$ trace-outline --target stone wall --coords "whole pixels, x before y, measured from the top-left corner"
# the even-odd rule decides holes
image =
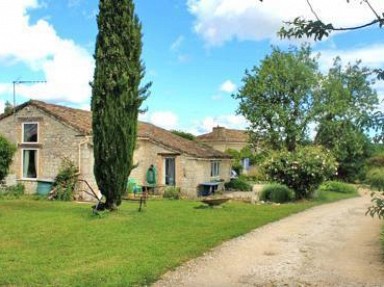
[[[87,139],[77,131],[54,118],[52,116],[33,106],[28,106],[16,112],[16,115],[11,115],[0,121],[0,133],[17,146],[17,151],[10,169],[10,174],[16,175],[17,180],[25,183],[26,189],[28,193],[34,193],[36,190],[36,184],[37,180],[53,180],[58,173],[64,159],[72,161],[75,165],[79,164],[81,144]],[[37,149],[37,179],[27,179],[23,178],[22,167],[22,153],[23,149]],[[29,122],[38,123],[38,143],[23,143],[22,132],[23,123]]]
[[[233,149],[239,151],[248,145],[248,143],[247,142],[231,141],[202,141],[203,143],[208,145],[217,150],[224,152],[229,149]]]
[[[10,174],[20,182],[25,184],[27,193],[36,193],[37,180],[53,180],[59,172],[63,159],[72,160],[79,168],[81,178],[87,181],[95,192],[99,193],[93,173],[94,158],[93,153],[92,138],[82,135],[76,130],[45,112],[32,106],[27,106],[13,115],[8,116],[0,121],[0,133],[13,143],[17,145],[18,149],[10,169]],[[230,176],[231,161],[228,159],[220,160],[220,175],[214,178],[210,177],[211,165],[211,160],[196,158],[175,152],[166,147],[156,144],[145,138],[138,138],[137,147],[134,153],[134,163],[138,165],[131,173],[130,177],[134,178],[141,184],[145,183],[146,171],[152,163],[158,171],[158,185],[165,185],[165,158],[174,156],[176,168],[176,187],[180,188],[182,193],[189,197],[196,197],[198,193],[198,187],[200,183],[218,179],[229,180]],[[24,148],[38,149],[38,170],[36,179],[24,179],[22,171],[22,152]],[[22,124],[28,122],[38,122],[38,143],[24,144],[22,137]],[[92,199],[92,197],[82,193],[83,199],[88,200]],[[84,183],[81,188],[86,189]]]
[[[136,179],[140,184],[144,184],[146,172],[150,165],[152,164],[156,167],[158,174],[158,185],[165,185],[165,157],[175,157],[176,181],[176,187],[180,188],[182,193],[188,197],[192,198],[198,196],[198,187],[200,183],[210,181],[216,179],[222,179],[225,181],[229,181],[230,177],[231,163],[230,159],[220,160],[220,175],[215,178],[211,178],[210,174],[211,168],[211,160],[196,158],[182,154],[178,154],[173,151],[152,142],[146,139],[138,139],[137,143],[137,147],[134,154],[134,162],[138,165],[131,173],[130,177]]]

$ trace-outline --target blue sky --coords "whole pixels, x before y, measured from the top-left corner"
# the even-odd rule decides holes
[[[216,125],[242,129],[247,126],[245,119],[235,114],[238,104],[231,96],[241,85],[245,70],[257,65],[271,50],[271,45],[278,45],[284,48],[300,42],[277,39],[276,32],[285,20],[289,20],[299,15],[314,18],[305,0],[200,0],[135,0],[136,11],[143,25],[143,61],[146,66],[145,82],[152,81],[151,96],[143,105],[149,110],[139,118],[168,129],[177,129],[199,134],[208,132]],[[0,109],[6,101],[13,102],[12,81],[46,80],[46,83],[22,84],[16,86],[16,102],[19,104],[32,98],[79,108],[89,109],[91,90],[88,83],[92,80],[94,66],[93,53],[97,33],[96,18],[98,11],[98,0],[0,0]],[[340,55],[345,63],[359,59],[369,67],[384,67],[384,30],[374,28],[337,34],[320,43],[313,43],[313,51],[321,53],[320,65],[325,72],[335,56]],[[357,25],[372,20],[374,16],[364,3],[356,0],[347,5],[346,0],[312,0],[311,3],[321,18],[341,26]],[[384,10],[384,0],[370,0],[371,5],[381,14]],[[384,94],[384,85],[381,81],[376,87],[381,98]]]

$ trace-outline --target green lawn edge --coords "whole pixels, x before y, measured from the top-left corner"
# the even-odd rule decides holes
[[[242,235],[269,223],[318,205],[352,197],[357,195],[329,193],[319,201],[304,201],[295,203],[276,205],[272,204],[256,205],[235,201],[227,203],[221,208],[208,208],[200,202],[185,200],[150,200],[142,212],[138,212],[138,202],[124,202],[118,212],[104,213],[99,216],[93,214],[89,205],[71,202],[52,202],[27,198],[8,200],[0,199],[0,282],[0,286],[145,286],[159,279],[162,274],[207,251],[225,241]]]

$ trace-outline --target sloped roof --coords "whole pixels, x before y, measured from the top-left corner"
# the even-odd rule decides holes
[[[180,137],[166,130],[145,122],[139,122],[138,127],[138,137],[145,139],[168,148],[174,151],[200,158],[230,158],[230,156],[214,149],[206,145]],[[86,135],[92,135],[92,115],[90,111],[81,110],[53,104],[49,104],[41,101],[31,100],[16,107],[16,111],[20,110],[27,106],[34,106],[49,114],[58,120],[68,125]],[[11,115],[0,115],[0,120]]]
[[[170,147],[174,150],[179,152],[184,153],[198,157],[207,158],[231,158],[226,154],[221,152],[201,143],[183,138],[168,131],[151,124],[143,122],[139,122],[138,131],[138,136],[143,138],[147,138],[156,143],[168,147]]]
[[[213,128],[212,132],[197,136],[196,138],[200,141],[213,142],[211,141],[219,142],[217,141],[226,142],[248,142],[249,140],[249,136],[247,131],[245,130],[227,129],[223,127],[217,127]]]

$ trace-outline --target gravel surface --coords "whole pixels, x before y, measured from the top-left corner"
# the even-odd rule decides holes
[[[380,241],[381,221],[364,215],[370,203],[370,196],[366,194],[361,197],[346,200],[316,207],[255,230],[250,233],[227,242],[215,248],[201,257],[192,260],[176,269],[165,274],[153,287],[200,286],[218,287],[233,286],[352,286],[384,286],[384,272],[383,255]]]

